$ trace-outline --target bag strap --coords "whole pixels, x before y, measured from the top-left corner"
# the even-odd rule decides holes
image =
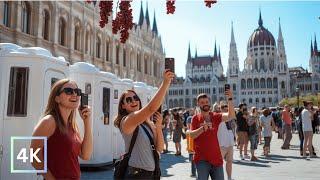
[[[129,156],[131,156],[132,150],[134,145],[136,141],[139,130],[139,126],[137,126],[134,132],[130,143],[129,152],[128,151]]]
[[[148,131],[144,125],[141,125],[148,137],[151,145],[152,150],[155,151],[156,151],[153,139]]]

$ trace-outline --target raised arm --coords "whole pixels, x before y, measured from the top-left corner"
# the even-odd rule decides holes
[[[56,126],[55,122],[52,116],[49,115],[40,120],[40,121],[35,128],[33,134],[31,135],[35,137],[42,136],[49,138],[54,132],[56,127]],[[30,148],[36,149],[40,148],[41,149],[38,154],[38,157],[41,162],[44,162],[43,151],[42,149],[44,145],[42,142],[42,140],[39,140],[33,139],[31,142]],[[35,169],[39,170],[44,169],[44,164],[42,163],[38,163],[37,160],[34,159],[32,165]],[[46,179],[49,180],[54,180],[55,178],[50,171],[50,169],[48,169],[47,173],[41,175]]]
[[[222,113],[222,121],[228,121],[234,119],[236,119],[236,116],[233,103],[233,97],[232,92],[230,89],[226,91],[226,94],[228,102],[228,112],[226,113]]]
[[[126,134],[131,134],[137,126],[145,121],[147,117],[149,117],[154,113],[157,111],[157,110],[161,105],[163,101],[167,91],[170,85],[172,78],[174,78],[174,73],[168,70],[167,70],[163,73],[164,79],[158,90],[147,105],[141,109],[132,113],[129,114],[121,123],[121,130]]]

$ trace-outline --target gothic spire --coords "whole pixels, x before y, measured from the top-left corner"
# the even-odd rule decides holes
[[[261,9],[259,9],[260,13],[259,11],[259,23],[258,21],[259,27],[263,27],[263,22],[261,14]]]
[[[141,4],[140,11],[139,20],[138,24],[141,26],[142,26],[144,18],[143,7],[142,1],[141,0]]]
[[[155,12],[154,10],[154,15],[153,26],[152,31],[155,32],[156,36],[158,33],[158,32],[156,20]]]
[[[312,40],[312,37],[311,39],[311,56],[313,56],[314,52]]]
[[[146,8],[146,16],[145,16],[147,25],[149,28],[150,24],[149,16],[148,7],[148,3],[147,1]]]
[[[190,42],[189,41],[188,52],[188,61],[190,61],[192,59],[191,54],[190,46]]]
[[[197,48],[196,46],[195,53],[195,58],[197,58]]]
[[[318,53],[317,45],[316,34],[315,34],[314,47],[314,53]]]
[[[213,59],[216,60],[218,58],[216,44],[216,39],[215,41],[214,52]]]
[[[235,44],[234,32],[233,27],[233,23],[232,21],[231,34],[231,44]]]
[[[221,56],[220,49],[220,45],[219,47],[219,51],[218,55],[219,63],[222,64],[221,61]]]
[[[279,30],[278,39],[279,41],[283,40],[282,32],[280,20],[280,16],[279,18]]]

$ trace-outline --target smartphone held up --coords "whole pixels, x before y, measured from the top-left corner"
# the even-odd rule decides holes
[[[80,108],[80,110],[84,109],[86,105],[87,107],[88,104],[88,94],[82,93],[81,93]]]

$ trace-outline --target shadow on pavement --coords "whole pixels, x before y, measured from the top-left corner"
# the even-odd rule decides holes
[[[270,165],[256,163],[260,161],[253,162],[251,161],[245,161],[235,160],[237,161],[233,161],[233,164],[243,165],[247,166],[260,167],[270,167]]]
[[[183,156],[175,156],[175,154],[168,153],[166,154],[161,154],[160,166],[161,168],[161,177],[166,177],[175,176],[172,174],[168,174],[168,169],[171,168],[173,167],[171,166],[181,163],[189,163],[188,158]]]

